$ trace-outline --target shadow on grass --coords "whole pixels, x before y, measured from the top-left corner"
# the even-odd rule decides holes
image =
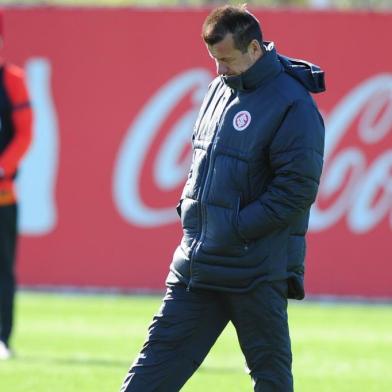
[[[109,367],[116,367],[125,369],[129,368],[133,360],[133,357],[129,360],[108,358],[98,358],[77,356],[73,357],[56,357],[40,355],[24,355],[19,355],[12,360],[27,364],[35,365],[40,364],[44,365],[71,366],[86,366]],[[198,370],[199,372],[206,373],[219,373],[223,374],[230,373],[230,374],[237,373],[244,373],[244,368],[240,366],[227,366],[205,365],[202,364]]]
[[[122,359],[104,358],[98,358],[78,356],[72,357],[57,357],[41,355],[22,355],[18,354],[13,360],[26,364],[36,365],[37,364],[42,364],[64,366],[75,366],[73,365],[81,366],[85,365],[86,366],[111,367],[129,367],[132,361],[131,359],[128,361]]]

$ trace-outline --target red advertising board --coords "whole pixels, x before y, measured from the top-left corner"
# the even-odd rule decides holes
[[[5,10],[5,58],[24,67],[35,114],[34,143],[24,162],[18,182],[21,203],[20,218],[21,237],[18,266],[20,283],[27,285],[60,285],[104,287],[116,287],[120,289],[162,289],[172,254],[181,234],[179,223],[174,209],[187,173],[190,155],[189,143],[194,119],[207,85],[214,75],[214,66],[200,38],[200,28],[208,10],[172,10],[24,8]],[[325,117],[327,132],[325,168],[317,202],[312,211],[308,244],[306,284],[308,294],[354,295],[392,298],[392,53],[385,45],[392,32],[392,14],[278,11],[254,10],[261,22],[266,40],[274,41],[280,53],[314,62],[325,68],[328,91],[316,98]]]

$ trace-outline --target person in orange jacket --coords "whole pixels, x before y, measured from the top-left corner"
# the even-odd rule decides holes
[[[14,184],[19,163],[30,145],[32,137],[32,111],[30,105],[23,72],[19,67],[8,63],[0,58],[0,359],[7,359],[11,357],[10,340],[12,331],[15,290],[16,286],[15,277],[15,259],[17,236],[17,199]],[[2,14],[0,10],[0,34],[1,46],[3,36],[2,25]]]

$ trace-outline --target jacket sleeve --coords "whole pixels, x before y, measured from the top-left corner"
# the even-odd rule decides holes
[[[24,76],[22,70],[15,66],[7,65],[4,75],[4,83],[11,102],[11,116],[14,127],[14,137],[7,147],[0,156],[0,167],[4,172],[4,177],[12,176],[17,168],[21,159],[27,150],[30,144],[32,136],[32,113],[24,80]]]
[[[324,126],[322,118],[315,106],[311,102],[297,101],[290,107],[281,125],[274,136],[270,146],[269,157],[273,177],[266,190],[258,199],[246,206],[240,211],[238,219],[238,231],[243,238],[249,240],[262,237],[274,230],[287,226],[298,216],[308,210],[316,198],[323,162],[324,138]]]

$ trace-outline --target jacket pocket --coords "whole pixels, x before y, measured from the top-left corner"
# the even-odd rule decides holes
[[[183,235],[181,245],[185,253],[189,252],[192,245],[198,237],[200,227],[199,214],[199,209],[200,207],[198,201],[187,198],[181,200],[180,208],[181,222],[183,231]]]
[[[241,206],[241,198],[239,195],[237,202],[233,225],[238,236],[240,238],[244,244],[248,245],[251,241],[247,240],[241,233],[239,229],[239,217]]]
[[[214,205],[205,205],[206,212],[205,233],[202,243],[202,250],[206,253],[224,256],[239,256],[244,254],[247,250],[247,245],[243,239],[239,235],[237,230],[238,220],[239,203],[233,208],[227,208]]]

